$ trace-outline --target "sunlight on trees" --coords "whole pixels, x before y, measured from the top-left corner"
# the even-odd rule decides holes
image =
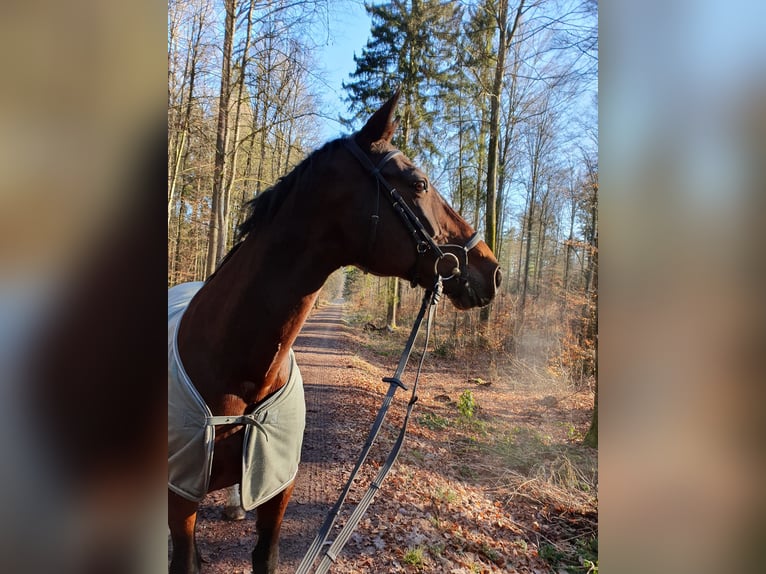
[[[398,111],[402,121],[393,142],[425,170],[440,193],[483,234],[502,263],[504,282],[491,308],[463,313],[443,311],[440,321],[451,339],[442,343],[444,352],[474,349],[541,369],[579,389],[595,388],[597,346],[598,229],[597,74],[597,5],[592,1],[513,0],[410,0],[365,5],[372,22],[368,43],[354,58],[356,69],[343,84],[348,108],[339,118],[351,133],[398,85],[403,89]],[[172,0],[168,14],[168,284],[205,279],[231,245],[243,204],[271,185],[317,145],[319,91],[313,69],[310,27],[327,19],[331,4],[324,1]],[[346,296],[363,298],[369,320],[392,326],[406,322],[420,298],[398,280],[382,281],[350,274],[346,284]]]

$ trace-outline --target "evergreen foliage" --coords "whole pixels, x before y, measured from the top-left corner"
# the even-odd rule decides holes
[[[577,389],[592,385],[598,373],[598,165],[595,73],[598,65],[597,4],[591,0],[395,0],[369,2],[364,5],[372,21],[368,42],[354,58],[355,70],[343,84],[349,111],[344,124],[352,132],[400,86],[400,125],[392,142],[428,173],[436,188],[468,222],[490,241],[504,271],[500,294],[482,322],[478,311],[462,314],[452,311],[442,319],[452,333],[446,347],[456,352],[473,347],[495,351],[566,377]],[[314,58],[317,37],[312,26],[343,3],[237,0],[229,66],[223,66],[226,14],[221,0],[171,0],[168,9],[168,285],[208,277],[209,229],[216,223],[220,241],[216,252],[229,247],[247,201],[268,188],[322,142],[317,118],[323,114],[316,82],[321,73]],[[364,277],[358,270],[347,270],[346,297],[364,293],[365,306],[384,308],[383,301],[405,318],[420,298],[411,290]],[[219,121],[222,74],[229,87],[227,121]],[[502,30],[506,37],[505,65],[499,66]],[[496,162],[491,167],[489,149],[497,145]],[[215,222],[214,202],[223,216]],[[488,179],[495,180],[493,201]],[[211,197],[217,179],[218,200]],[[500,91],[494,90],[500,69]]]
[[[380,103],[392,94],[400,86],[402,94],[399,105],[401,119],[400,128],[393,143],[412,159],[422,153],[433,154],[440,150],[433,135],[434,123],[440,115],[441,99],[449,90],[451,77],[459,62],[454,49],[458,41],[461,10],[457,2],[433,0],[396,0],[381,4],[364,4],[372,20],[371,36],[360,56],[354,55],[356,67],[348,82],[343,83],[352,117],[340,119],[346,126],[353,127],[372,113]]]

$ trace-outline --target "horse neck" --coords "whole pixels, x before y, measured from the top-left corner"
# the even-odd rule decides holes
[[[251,233],[231,257],[203,287],[190,304],[182,320],[178,335],[179,353],[190,378],[215,414],[239,414],[248,405],[258,402],[284,385],[289,375],[289,351],[312,307],[319,290],[336,266],[326,260],[326,250],[284,226],[272,224],[263,231]]]

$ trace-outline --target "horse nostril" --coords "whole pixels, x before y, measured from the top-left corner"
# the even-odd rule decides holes
[[[494,277],[494,282],[496,291],[500,287],[502,279],[502,275],[499,265],[496,269]]]

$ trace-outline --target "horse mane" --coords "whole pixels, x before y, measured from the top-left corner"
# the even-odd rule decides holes
[[[312,168],[315,157],[327,151],[335,151],[342,143],[342,138],[328,142],[310,154],[287,174],[283,176],[272,186],[245,203],[246,216],[242,222],[237,226],[234,244],[217,266],[215,271],[209,276],[208,280],[212,278],[217,272],[230,258],[251,232],[274,217],[289,195],[304,184],[304,178]]]
[[[302,186],[304,177],[311,169],[316,156],[327,151],[333,151],[341,144],[342,140],[338,139],[329,142],[310,154],[290,172],[279,179],[274,185],[252,199],[245,204],[247,215],[237,228],[235,239],[235,247],[245,239],[250,232],[257,228],[259,224],[271,220],[278,211],[289,194]]]

